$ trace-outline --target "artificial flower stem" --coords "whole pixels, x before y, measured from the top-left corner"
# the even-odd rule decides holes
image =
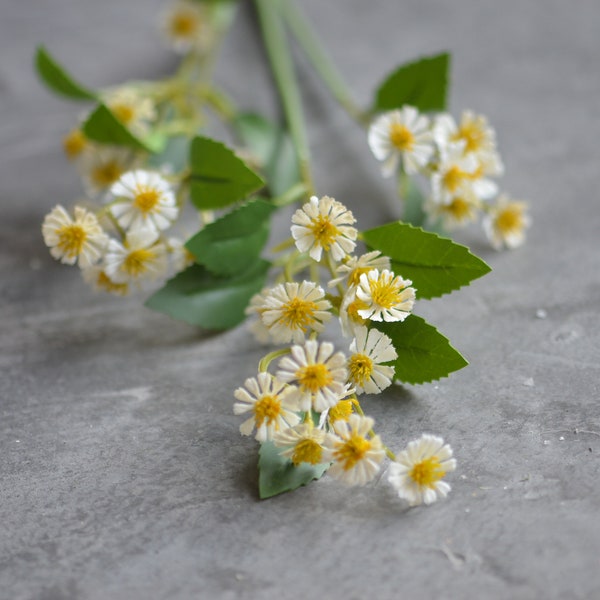
[[[290,348],[284,348],[286,349],[277,350],[270,353],[263,357],[259,362],[258,368],[259,372],[266,372],[271,362],[277,358],[286,354],[290,354]]]
[[[285,192],[271,201],[275,206],[280,207],[286,206],[293,203],[297,201],[303,197],[307,194],[307,189],[304,183],[297,183],[290,188]]]
[[[270,62],[273,76],[277,86],[292,140],[297,156],[298,166],[301,178],[306,187],[307,196],[314,196],[314,186],[310,166],[310,154],[303,114],[300,94],[289,49],[285,37],[281,16],[281,0],[255,0],[256,7],[262,32],[264,45]]]
[[[279,244],[273,247],[271,251],[274,253],[278,253],[288,249],[294,246],[295,240],[292,238],[294,237],[290,237],[285,240]]]

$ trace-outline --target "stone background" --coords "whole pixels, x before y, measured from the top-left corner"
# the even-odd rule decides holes
[[[338,598],[600,598],[599,393],[598,141],[600,137],[599,6],[596,0],[515,0],[301,1],[360,103],[366,104],[375,85],[397,63],[448,48],[454,55],[451,106],[456,116],[467,107],[486,114],[496,128],[507,171],[501,184],[515,196],[530,200],[534,222],[527,246],[513,252],[493,253],[478,228],[458,235],[493,266],[494,273],[446,299],[419,303],[417,311],[439,327],[469,359],[472,366],[435,385],[398,388],[365,403],[384,438],[399,447],[425,430],[440,434],[452,444],[459,462],[450,498],[428,509],[405,509],[383,480],[364,489],[348,490],[327,479],[263,503],[256,498],[256,442],[238,435],[239,418],[232,415],[232,390],[253,373],[261,351],[243,327],[219,336],[205,334],[141,307],[140,298],[122,300],[91,294],[74,271],[52,261],[39,235],[42,218],[58,201],[70,205],[81,193],[80,182],[61,154],[60,137],[71,127],[81,108],[50,96],[35,79],[31,67],[34,48],[41,41],[83,81],[95,86],[169,73],[177,62],[161,45],[155,27],[159,1],[4,0],[0,9],[0,308],[0,524],[0,597],[15,600]],[[305,64],[301,65],[318,189],[350,205],[364,228],[395,216],[391,182],[382,180],[361,131],[334,105]],[[222,86],[248,108],[274,109],[251,10],[244,6],[225,44],[217,72]],[[277,222],[280,234],[287,228],[287,214]]]

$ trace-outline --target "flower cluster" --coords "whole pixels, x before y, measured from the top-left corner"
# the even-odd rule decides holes
[[[492,246],[497,249],[517,247],[524,242],[526,229],[531,225],[526,203],[510,199],[506,194],[498,194],[498,186],[493,179],[503,174],[504,167],[497,149],[495,132],[484,116],[466,110],[458,123],[449,113],[440,113],[431,118],[420,113],[416,108],[406,105],[400,109],[381,114],[372,123],[369,130],[368,141],[375,158],[381,161],[384,177],[398,172],[400,176],[421,175],[429,181],[429,193],[423,205],[430,226],[440,225],[448,231],[482,218],[483,227]]]
[[[285,259],[281,282],[255,296],[247,311],[257,318],[251,327],[260,341],[292,345],[267,354],[260,363],[258,373],[235,391],[234,413],[248,417],[240,427],[241,434],[254,436],[260,443],[271,442],[296,468],[302,464],[328,465],[328,474],[347,485],[366,485],[380,473],[386,455],[392,459],[388,479],[400,495],[412,505],[431,502],[446,495],[450,488],[442,478],[456,467],[450,447],[437,437],[425,435],[395,457],[375,432],[373,419],[364,415],[358,397],[363,394],[379,394],[394,382],[397,352],[390,337],[376,327],[379,323],[402,323],[411,313],[417,295],[411,281],[392,271],[390,259],[377,251],[353,256],[358,235],[353,214],[344,205],[327,196],[313,197],[292,215],[291,233],[295,248]],[[343,335],[350,338],[347,352],[337,350],[331,342],[318,339],[334,316],[338,318]],[[294,276],[305,271],[307,261],[314,280],[295,281]],[[320,284],[321,270],[327,273],[329,293]],[[276,360],[272,374],[268,368]]]

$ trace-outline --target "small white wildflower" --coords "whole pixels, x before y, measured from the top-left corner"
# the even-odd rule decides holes
[[[365,310],[369,308],[369,304],[358,298],[356,294],[357,286],[352,286],[347,290],[342,299],[339,311],[339,320],[342,332],[345,337],[353,337],[357,327],[364,326],[369,320],[359,315],[359,310]]]
[[[264,298],[264,304],[260,312],[263,323],[269,330],[275,343],[287,343],[291,341],[295,343],[301,343],[309,331],[322,332],[325,323],[332,317],[330,311],[331,305],[325,298],[325,292],[321,287],[310,281],[303,281],[302,283],[288,282],[274,286]]]
[[[378,251],[372,251],[358,257],[352,256],[343,262],[337,267],[336,272],[339,276],[328,283],[329,287],[333,287],[339,283],[346,281],[348,287],[357,286],[361,275],[375,268],[382,270],[391,268],[389,257],[383,255]]]
[[[476,192],[474,186],[474,179],[478,166],[477,158],[472,154],[464,155],[460,144],[447,147],[440,155],[440,160],[431,176],[432,200],[439,204],[449,204],[453,198]]]
[[[153,101],[149,98],[142,95],[134,89],[129,87],[124,87],[107,94],[104,99],[106,105],[119,121],[135,134],[146,134],[149,125],[156,117],[156,109]]]
[[[496,152],[496,135],[494,130],[489,124],[485,116],[476,114],[472,111],[464,111],[461,116],[460,124],[456,123],[452,116],[446,113],[437,116],[433,128],[434,136],[436,143],[443,147],[453,144],[459,144],[464,154],[472,153],[478,156]]]
[[[244,435],[250,435],[256,427],[255,438],[261,442],[272,439],[276,432],[296,425],[301,420],[296,413],[298,409],[296,402],[291,393],[294,389],[266,372],[261,372],[254,378],[248,378],[243,386],[235,390],[234,395],[239,402],[235,403],[233,409],[236,415],[252,412],[252,416],[240,426],[240,432]]]
[[[190,51],[203,51],[208,48],[213,37],[212,32],[212,27],[206,7],[200,2],[189,0],[178,0],[162,14],[161,23],[161,29],[167,43],[178,53],[184,54]]]
[[[356,245],[357,230],[352,226],[356,221],[351,212],[341,203],[327,196],[319,199],[314,195],[302,208],[297,210],[292,218],[291,232],[297,247],[302,252],[308,252],[309,256],[316,261],[320,261],[323,251],[330,252],[334,260],[340,261],[349,253],[353,251]]]
[[[337,436],[329,436],[326,441],[327,446],[323,459],[334,462],[327,472],[336,479],[348,485],[364,485],[373,479],[380,469],[381,464],[385,457],[385,451],[379,435],[370,435],[374,424],[373,418],[352,414],[347,421],[341,420],[336,421],[333,426]]]
[[[168,181],[155,172],[138,169],[124,173],[114,185],[110,188],[110,192],[114,199],[109,209],[121,227],[125,230],[143,228],[159,231],[169,228],[177,217],[179,212],[174,194]]]
[[[308,422],[277,432],[272,440],[277,447],[286,448],[280,454],[285,457],[291,459],[292,463],[296,466],[304,462],[314,465],[323,462],[323,444],[327,435],[325,431],[314,426],[312,422]]]
[[[129,170],[135,161],[135,156],[130,149],[111,146],[102,146],[95,144],[87,149],[78,164],[81,176],[84,182],[87,191],[90,196],[95,196],[105,191],[118,181],[123,174]]]
[[[366,304],[366,308],[357,310],[358,315],[363,318],[378,321],[384,320],[389,322],[402,321],[409,316],[414,304],[415,296],[415,289],[411,287],[412,281],[395,275],[392,271],[384,270],[380,273],[378,269],[373,269],[367,273],[363,273],[360,277],[360,282],[356,292],[357,298]]]
[[[441,218],[444,229],[451,231],[459,227],[462,227],[476,220],[481,209],[481,202],[472,189],[473,188],[466,188],[461,195],[454,196],[447,204],[441,204],[436,202],[429,198],[424,205],[424,209],[431,221]]]
[[[72,265],[76,263],[82,268],[89,267],[101,259],[109,240],[108,236],[102,229],[95,215],[79,206],[74,207],[74,219],[62,206],[58,205],[45,217],[42,227],[43,240],[49,248],[52,256],[64,263]]]
[[[511,200],[507,195],[501,195],[498,199],[495,205],[491,207],[483,222],[484,229],[490,242],[495,249],[500,250],[504,247],[512,249],[517,247],[523,244],[525,240],[525,233],[531,224],[531,219],[527,213],[528,205],[524,202]]]
[[[172,236],[167,239],[167,249],[170,255],[170,259],[173,270],[178,273],[197,262],[194,256],[186,247],[184,241],[180,238]]]
[[[82,270],[82,274],[85,281],[95,290],[109,293],[121,296],[126,296],[129,292],[129,283],[114,283],[106,273],[103,265],[95,265]]]
[[[76,127],[70,131],[67,135],[64,136],[62,141],[64,153],[69,160],[75,160],[81,157],[85,151],[89,146],[90,143],[80,127]]]
[[[456,460],[452,458],[452,450],[449,445],[444,443],[442,438],[427,434],[423,434],[419,439],[409,443],[406,449],[398,454],[395,461],[390,465],[388,479],[400,497],[405,499],[413,506],[423,503],[428,504],[435,502],[438,498],[446,496],[450,490],[450,485],[442,480],[446,473],[456,470]]]
[[[421,170],[429,161],[434,153],[433,138],[428,117],[419,114],[418,110],[411,106],[405,106],[400,110],[395,110],[381,115],[370,126],[368,137],[369,146],[376,159],[383,162],[382,173],[386,176],[391,176],[396,170],[401,159],[405,173],[413,174]]]
[[[319,413],[336,405],[338,401],[345,397],[348,392],[347,380],[346,357],[342,352],[334,352],[334,345],[328,342],[319,343],[315,340],[309,340],[303,346],[295,345],[291,347],[291,356],[286,356],[281,359],[278,365],[277,377],[281,380],[298,386],[294,393],[300,409],[306,411],[312,408]]]
[[[350,346],[351,355],[348,360],[349,381],[355,385],[357,395],[364,392],[376,394],[391,385],[395,370],[392,366],[382,364],[397,359],[397,353],[389,337],[376,329],[368,329],[364,327],[358,327],[355,331],[355,337]]]

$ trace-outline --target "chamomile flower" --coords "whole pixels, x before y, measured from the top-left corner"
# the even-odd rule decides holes
[[[362,317],[358,311],[369,309],[369,304],[356,296],[357,286],[352,286],[347,290],[342,299],[339,311],[339,320],[343,336],[352,337],[356,328],[365,325],[369,320]]]
[[[256,428],[255,438],[261,442],[272,439],[276,432],[296,425],[301,420],[296,413],[298,409],[296,402],[291,393],[294,389],[266,372],[261,372],[254,378],[248,378],[243,386],[235,390],[234,395],[239,402],[235,403],[233,409],[236,415],[251,413],[251,417],[240,426],[240,432],[244,435],[251,435]]]
[[[42,232],[45,243],[49,248],[52,256],[63,263],[72,265],[76,263],[82,268],[89,267],[100,260],[109,240],[108,236],[103,230],[94,214],[79,206],[74,207],[74,219],[62,206],[58,205],[45,217],[42,227]]]
[[[369,130],[368,141],[370,148],[376,159],[383,162],[382,172],[385,177],[394,174],[401,160],[405,172],[411,174],[420,171],[429,161],[434,153],[433,138],[428,117],[419,114],[418,110],[411,106],[405,106],[401,109],[388,112],[378,117],[372,124]]]
[[[339,401],[336,405],[329,409],[328,414],[328,420],[330,424],[332,424],[340,420],[344,421],[348,421],[350,417],[353,413],[353,408],[354,404],[352,400],[344,399]]]
[[[310,281],[305,281],[301,283],[289,282],[278,285],[271,289],[264,299],[264,304],[260,312],[263,323],[268,328],[275,343],[287,343],[291,341],[295,343],[301,343],[309,331],[322,332],[325,323],[332,317],[330,311],[331,306],[330,302],[326,300],[324,291],[321,287]]]
[[[385,451],[379,435],[370,435],[374,424],[373,418],[352,414],[347,421],[339,420],[335,422],[333,426],[337,436],[330,436],[327,442],[327,448],[324,454],[324,460],[334,462],[327,472],[333,477],[348,485],[364,485],[373,479],[380,470],[380,466],[385,457]]]
[[[81,157],[89,145],[89,141],[79,126],[69,132],[62,140],[64,153],[69,160],[75,160]]]
[[[280,454],[284,457],[291,459],[292,463],[297,466],[304,462],[314,465],[323,462],[323,444],[327,436],[326,432],[314,426],[311,421],[277,432],[273,438],[273,442],[277,447],[285,448]]]
[[[143,96],[134,89],[126,87],[115,90],[105,96],[104,102],[117,119],[131,131],[138,134],[143,134],[147,132],[149,124],[156,118],[156,111],[154,103],[150,98]]]
[[[382,270],[391,268],[389,258],[383,255],[378,251],[372,251],[358,257],[354,256],[350,257],[345,260],[337,267],[336,272],[339,276],[328,283],[329,287],[333,287],[339,283],[346,281],[348,287],[357,286],[361,275],[375,268]]]
[[[391,385],[395,370],[392,366],[383,364],[397,359],[397,353],[390,338],[376,329],[368,329],[364,327],[360,327],[355,330],[355,337],[350,346],[350,355],[347,365],[350,382],[355,385],[357,394],[368,393],[379,393],[384,389]]]
[[[334,353],[334,345],[328,342],[318,342],[314,340],[308,340],[303,346],[297,345],[292,346],[290,356],[286,356],[281,359],[278,365],[277,377],[287,383],[294,383],[297,387],[292,395],[297,399],[300,410],[308,411],[312,408],[319,413],[336,405],[338,401],[348,395],[346,360],[345,355],[341,352]]]
[[[199,2],[191,0],[177,0],[162,16],[161,29],[167,42],[177,53],[184,54],[192,50],[203,51],[210,45],[212,38],[212,28],[206,8]]]
[[[309,256],[316,261],[320,261],[323,251],[330,252],[334,260],[340,261],[349,253],[353,251],[356,245],[357,230],[352,226],[356,221],[351,212],[341,203],[327,196],[319,199],[314,195],[302,208],[297,210],[292,217],[292,223],[291,232],[297,247],[302,252],[308,252]]]
[[[110,192],[114,199],[109,209],[121,227],[125,230],[143,228],[159,231],[169,228],[177,217],[179,212],[171,186],[161,175],[155,172],[137,169],[123,174],[115,184],[111,186]]]
[[[528,207],[526,202],[511,200],[507,195],[501,195],[494,206],[490,207],[488,213],[484,219],[483,224],[486,234],[491,244],[496,250],[500,250],[504,247],[512,249],[517,247],[523,244],[525,240],[525,233],[531,224],[531,219],[527,213]]]
[[[390,465],[388,479],[400,497],[406,499],[412,507],[421,503],[430,504],[447,495],[451,488],[443,479],[447,472],[455,471],[456,463],[450,446],[444,443],[442,438],[427,434],[423,434],[419,439],[409,443],[406,449],[398,454],[395,461]]]
[[[494,130],[489,124],[485,116],[476,114],[472,111],[463,111],[459,125],[452,116],[446,113],[441,114],[436,118],[433,129],[435,141],[442,147],[452,144],[460,145],[464,154],[474,153],[477,157],[496,152],[496,135]]]
[[[460,145],[447,147],[441,154],[440,160],[431,176],[432,200],[439,204],[449,204],[454,197],[461,196],[474,193],[474,178],[478,165],[476,157],[471,154],[465,156]]]
[[[366,308],[357,310],[358,316],[375,321],[386,321],[390,322],[401,321],[408,317],[413,307],[415,298],[415,289],[411,287],[412,281],[395,275],[392,271],[373,269],[367,273],[363,273],[360,278],[356,293],[357,298],[366,304]]]
[[[481,202],[472,189],[468,187],[464,189],[462,194],[455,196],[446,204],[441,204],[434,201],[430,198],[426,201],[424,208],[430,220],[441,219],[443,226],[446,230],[451,231],[475,221],[479,214],[481,207]]]
[[[169,252],[171,265],[175,273],[179,273],[196,262],[194,255],[186,248],[185,243],[181,238],[175,237],[174,236],[167,239],[167,251]]]
[[[91,196],[95,196],[107,190],[120,179],[123,174],[129,170],[135,161],[135,157],[130,150],[123,148],[111,146],[101,146],[96,144],[82,155],[82,160],[78,163],[80,172],[85,185],[86,189]]]
[[[271,342],[271,334],[269,328],[262,322],[262,314],[265,309],[265,299],[271,289],[265,288],[260,292],[253,295],[248,306],[245,308],[245,314],[249,316],[253,315],[257,317],[251,320],[248,327],[253,334],[256,340],[261,344],[266,345]]]
[[[103,265],[95,265],[82,270],[82,274],[85,281],[95,290],[117,295],[124,296],[129,293],[129,283],[117,283],[111,280],[105,271]]]
[[[165,275],[168,266],[167,251],[165,245],[158,241],[158,234],[154,231],[146,229],[137,229],[129,232],[123,244],[114,239],[110,240],[104,259],[106,275],[115,283],[137,283],[147,280],[152,280]]]

